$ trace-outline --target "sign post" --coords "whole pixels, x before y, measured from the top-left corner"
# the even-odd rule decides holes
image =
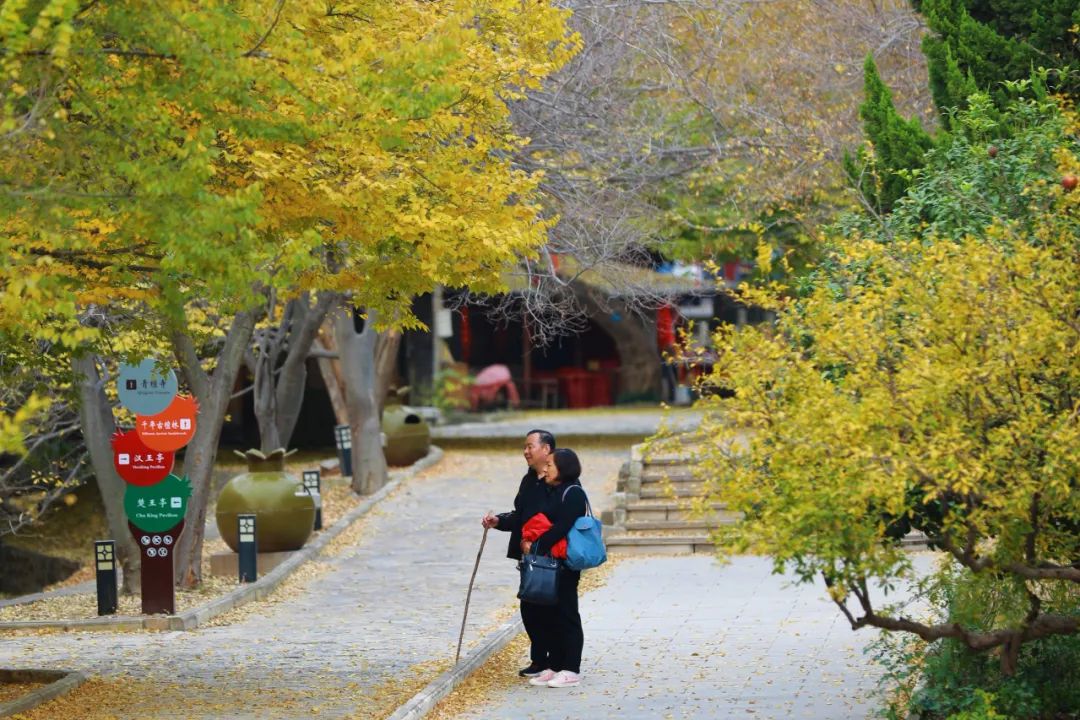
[[[177,542],[185,526],[182,519],[177,525],[163,532],[149,532],[138,527],[129,520],[129,527],[141,550],[142,613],[147,614],[175,614],[175,586],[173,568],[173,557]]]
[[[190,397],[177,394],[178,386],[175,374],[171,369],[161,370],[152,359],[145,359],[137,365],[121,364],[118,380],[118,395],[123,406],[136,414],[135,430],[117,433],[113,438],[114,465],[127,486],[124,497],[124,506],[130,529],[141,551],[141,572],[142,610],[144,614],[175,614],[174,556],[184,525],[191,488],[188,480],[172,474],[176,451],[190,442],[196,430],[197,403]]]

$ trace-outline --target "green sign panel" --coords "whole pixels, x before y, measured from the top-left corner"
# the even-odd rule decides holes
[[[184,519],[191,491],[190,481],[170,473],[163,481],[150,486],[142,486],[128,485],[125,492],[124,505],[126,516],[131,523],[141,530],[152,533],[159,533],[171,529]]]

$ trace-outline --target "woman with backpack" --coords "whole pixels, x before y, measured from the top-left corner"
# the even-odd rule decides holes
[[[546,626],[543,633],[549,640],[549,667],[528,681],[533,685],[557,688],[576,686],[580,681],[580,664],[584,638],[578,606],[578,586],[581,572],[562,567],[559,572],[557,604],[544,615]],[[534,541],[523,539],[521,545],[523,553],[549,554],[558,542],[565,539],[577,519],[586,514],[587,497],[580,483],[581,464],[575,452],[568,449],[559,449],[552,453],[542,474],[548,493],[541,512],[550,520],[551,526]]]

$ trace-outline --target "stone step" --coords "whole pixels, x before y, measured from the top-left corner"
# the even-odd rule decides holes
[[[692,482],[700,480],[695,475],[691,466],[670,466],[670,468],[656,467],[647,467],[643,469],[641,476],[642,483],[663,481],[665,478],[673,482]]]
[[[670,487],[675,489],[684,488],[691,486],[702,487],[701,480],[695,477],[683,476],[685,477],[661,477],[643,478],[638,485],[638,492],[648,489],[653,490],[668,488]],[[616,488],[619,492],[626,492],[626,481],[624,477],[619,482]],[[696,495],[701,494],[700,490],[688,493],[691,495]],[[662,493],[656,497],[663,497]]]
[[[646,465],[662,465],[695,463],[704,450],[699,443],[681,445],[676,448],[672,447],[656,448],[652,451],[643,453],[638,457]]]
[[[737,518],[735,513],[725,513],[719,516],[705,518],[658,520],[628,520],[625,525],[625,531],[630,534],[641,533],[647,533],[653,531],[675,531],[682,530],[689,531],[694,530],[707,531],[721,525],[735,524]]]
[[[701,484],[701,480],[688,473],[686,474],[676,474],[672,475],[657,473],[653,475],[645,475],[640,478],[639,483],[639,488],[658,487],[665,486],[670,483],[673,486],[678,487],[684,484],[695,483]],[[624,476],[619,478],[617,485],[617,491],[624,492],[627,490],[628,478]]]
[[[690,511],[687,504],[672,500],[639,500],[628,503],[625,508],[627,522],[648,521],[665,521],[688,520]],[[736,519],[738,515],[734,512],[728,511],[723,503],[717,502],[712,504],[712,517],[725,521]]]
[[[605,544],[610,554],[627,555],[653,555],[698,554],[711,553],[715,550],[707,534],[686,534],[684,535],[647,536],[616,535],[605,539]]]
[[[686,482],[669,484],[659,483],[642,486],[639,495],[640,499],[665,499],[673,497],[678,498],[694,498],[702,496],[704,492],[704,485],[699,482]]]
[[[684,465],[692,465],[697,464],[697,458],[696,453],[691,450],[685,450],[679,453],[661,454],[644,456],[642,459],[643,466],[648,467],[662,467]]]

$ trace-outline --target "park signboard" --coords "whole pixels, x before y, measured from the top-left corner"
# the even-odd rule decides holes
[[[117,391],[121,404],[136,415],[135,428],[113,436],[114,467],[127,485],[124,497],[124,508],[130,529],[141,551],[141,576],[142,610],[144,614],[175,614],[174,556],[183,529],[191,488],[189,479],[172,474],[176,452],[190,442],[196,430],[198,406],[191,396],[179,395],[175,372],[149,358],[135,364],[122,364],[118,374]]]

